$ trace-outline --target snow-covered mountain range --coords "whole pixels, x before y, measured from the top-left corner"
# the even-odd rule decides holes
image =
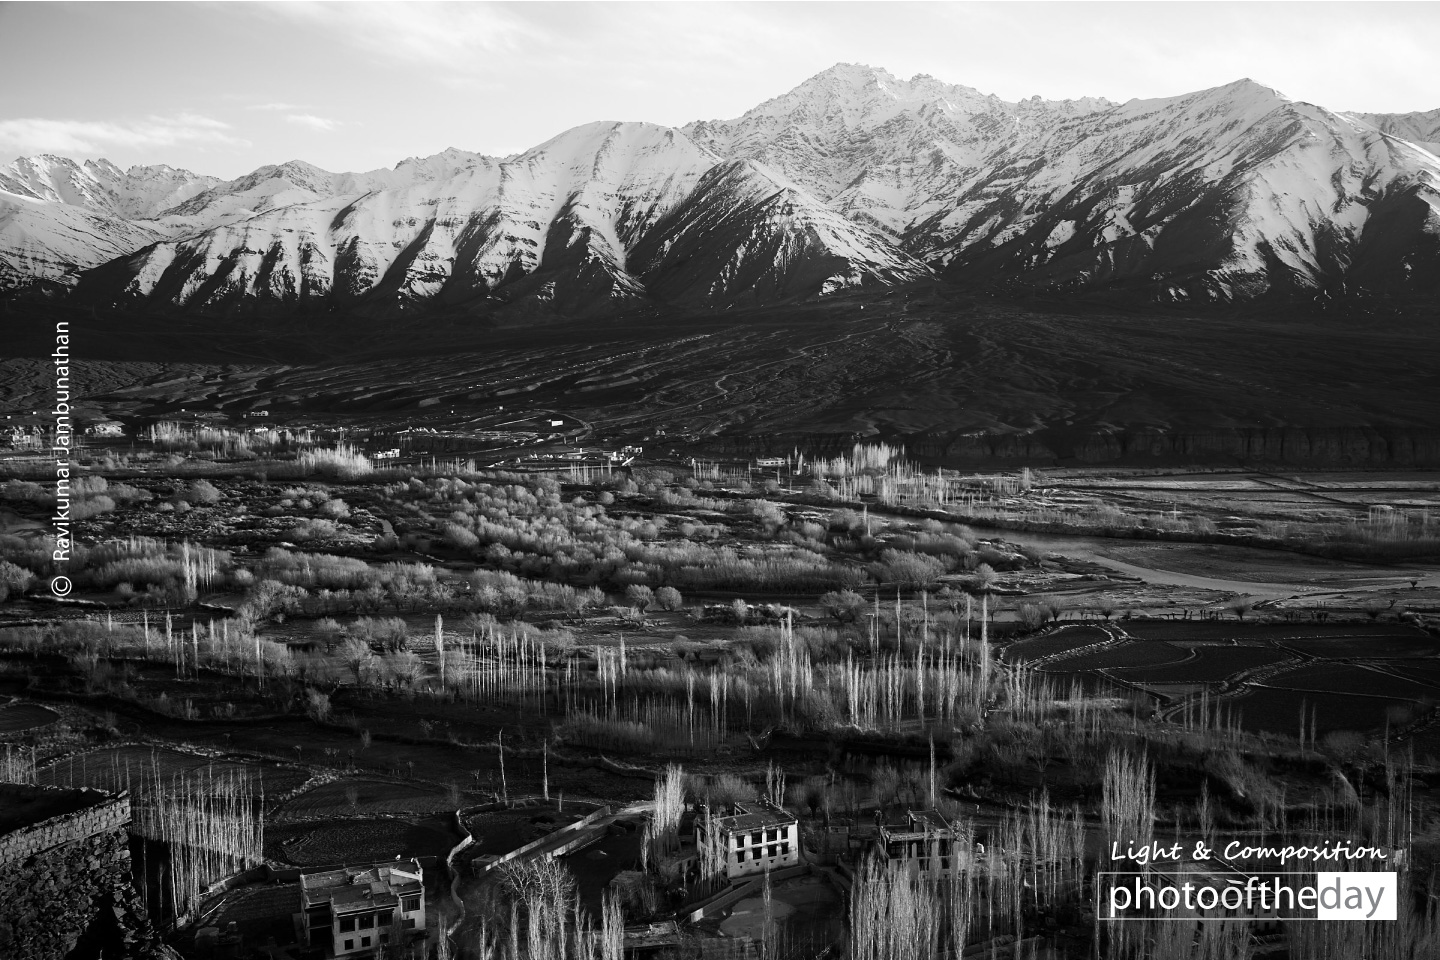
[[[94,302],[146,304],[202,313],[286,312],[325,308],[400,315],[445,306],[524,304],[571,314],[597,314],[645,301],[716,306],[770,302],[941,275],[1027,292],[1117,289],[1164,301],[1232,301],[1270,294],[1331,295],[1340,291],[1433,294],[1440,278],[1440,110],[1417,114],[1340,113],[1293,100],[1250,80],[1176,97],[1115,103],[1103,99],[1007,101],[921,75],[906,81],[871,67],[841,64],[732,120],[699,121],[678,129],[642,123],[599,122],[577,127],[521,154],[498,159],[454,149],[366,173],[331,173],[295,160],[227,182],[164,166],[130,168],[47,156],[22,159],[0,169],[0,286],[69,293]]]

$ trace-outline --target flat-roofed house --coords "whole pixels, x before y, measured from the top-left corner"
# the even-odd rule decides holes
[[[720,840],[719,848],[725,851],[725,865],[727,877],[732,879],[799,864],[800,848],[797,819],[782,808],[764,801],[750,803],[734,803],[729,815],[712,818],[713,826]],[[696,820],[696,837],[697,847],[706,843],[707,817],[702,817]]]
[[[425,935],[425,899],[422,868],[416,860],[398,860],[302,874],[300,879],[306,943],[322,949],[327,957],[352,957],[377,956],[392,944],[401,944]]]
[[[955,831],[951,823],[934,810],[907,811],[907,821],[902,825],[881,825],[876,845],[878,854],[887,861],[904,864],[926,875],[937,876],[949,875],[955,870],[958,858],[970,855],[968,849],[957,849]]]

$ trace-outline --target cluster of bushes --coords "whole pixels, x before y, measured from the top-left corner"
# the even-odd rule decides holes
[[[152,501],[153,495],[143,489],[123,483],[111,483],[102,476],[81,476],[70,484],[70,518],[76,522],[114,511],[120,503]],[[0,484],[0,500],[28,503],[51,508],[55,505],[56,499],[52,484],[42,484],[23,480],[13,479]]]
[[[0,485],[0,500],[19,502],[27,502],[49,505],[54,503],[54,495],[50,490],[38,483],[16,479],[11,479]]]
[[[391,600],[407,600],[430,592],[437,582],[435,570],[428,564],[398,563],[371,564],[359,559],[326,554],[300,552],[274,547],[267,551],[255,568],[255,576],[309,589],[339,589],[359,591],[375,588],[384,592]]]
[[[33,583],[36,579],[35,575],[29,570],[7,561],[0,561],[0,603],[5,602],[8,598],[21,596]]]
[[[456,479],[408,482],[387,487],[385,496],[401,504],[422,505],[435,521],[447,545],[492,566],[531,577],[587,584],[665,586],[686,589],[812,590],[857,585],[868,580],[865,570],[829,558],[823,545],[800,535],[772,546],[754,545],[740,547],[712,543],[725,533],[725,526],[684,520],[677,524],[662,514],[625,514],[612,510],[614,495],[605,490],[594,501],[579,497],[564,500],[558,482],[546,478],[525,483],[494,484]],[[754,524],[763,537],[776,538],[789,523],[783,509],[770,501],[708,501]]]
[[[75,544],[62,570],[78,588],[113,589],[124,597],[137,597],[159,603],[187,603],[195,601],[199,590],[246,582],[248,574],[235,566],[229,552],[187,543],[170,543],[146,537],[132,537],[125,540],[114,540],[93,546]],[[50,539],[34,541],[13,537],[0,538],[0,557],[10,566],[23,570],[33,577],[49,575],[59,571],[51,554],[53,543]],[[8,578],[12,594],[20,592],[13,587],[24,577],[13,573]]]

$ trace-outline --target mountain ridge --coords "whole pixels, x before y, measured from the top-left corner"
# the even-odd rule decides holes
[[[1322,297],[1357,291],[1433,296],[1440,268],[1440,110],[1411,114],[1341,113],[1296,101],[1250,79],[1179,96],[1114,102],[1100,98],[1008,101],[920,74],[906,80],[861,64],[838,64],[733,119],[697,121],[675,128],[640,122],[599,121],[575,127],[521,153],[495,158],[455,148],[361,173],[331,173],[299,159],[265,166],[230,182],[160,165],[122,170],[107,162],[25,157],[0,169],[0,286],[110,305],[143,305],[205,315],[337,309],[396,316],[467,305],[478,311],[515,308],[594,316],[646,302],[711,307],[782,301],[938,276],[1008,292],[1067,294],[1116,289],[1161,302],[1237,302],[1275,294]]]

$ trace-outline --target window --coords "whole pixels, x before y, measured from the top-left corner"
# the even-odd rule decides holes
[[[381,945],[389,943],[389,932],[382,932],[379,937]]]
[[[416,925],[416,920],[412,917],[406,917],[403,921],[403,929],[415,929]]]
[[[734,845],[737,849],[743,847],[745,842],[744,834],[738,834],[734,836]]]
[[[353,932],[356,928],[356,918],[352,916],[341,917],[339,923],[339,928],[341,932]]]
[[[353,939],[346,939],[344,942],[344,949],[348,951],[353,949],[354,941]]]
[[[360,916],[358,925],[360,929],[373,929],[375,925],[375,914],[366,914]]]
[[[421,901],[417,895],[412,897],[405,897],[402,904],[402,908],[404,912],[411,912],[419,910]]]
[[[790,854],[791,846],[789,842],[785,842],[780,845],[780,850],[782,855],[786,855]]]
[[[392,924],[393,920],[393,910],[387,909],[381,911],[378,916],[378,926],[388,926]]]
[[[742,863],[744,860],[744,850],[740,850],[735,852],[735,863]]]
[[[751,839],[751,844],[761,844],[763,841],[763,831],[757,831],[752,834]]]
[[[362,948],[369,947],[371,943],[372,938],[368,936],[361,938],[361,944]]]

